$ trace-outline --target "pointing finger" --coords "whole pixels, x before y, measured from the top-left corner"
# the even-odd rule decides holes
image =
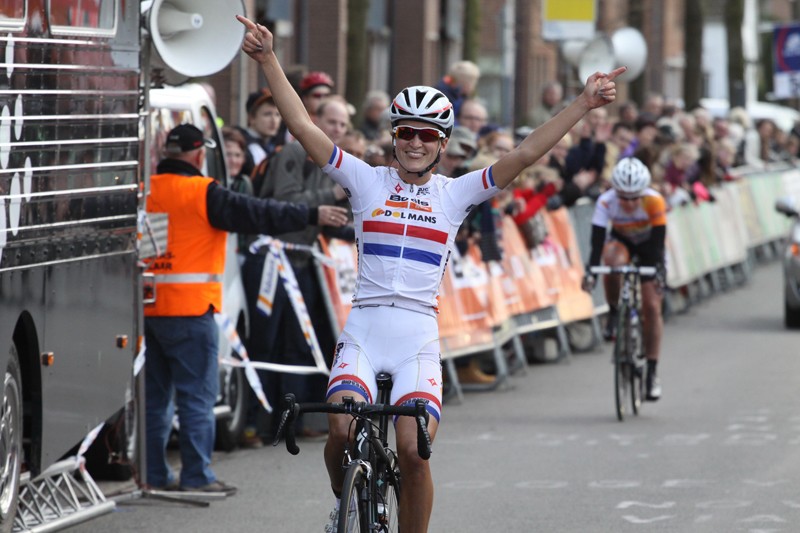
[[[627,71],[627,67],[623,66],[621,66],[616,69],[607,75],[606,80],[607,81],[612,81],[618,76]]]
[[[252,31],[257,29],[256,24],[251,21],[247,18],[240,15],[236,15],[236,19],[241,23],[248,29],[246,30]]]

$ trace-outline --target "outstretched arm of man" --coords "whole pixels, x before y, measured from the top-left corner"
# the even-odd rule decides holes
[[[497,187],[504,188],[516,178],[523,170],[537,161],[559,141],[589,110],[606,105],[614,101],[616,97],[616,87],[614,79],[627,70],[627,67],[620,67],[608,74],[597,72],[589,77],[583,91],[570,105],[536,129],[521,142],[519,146],[503,157],[493,165],[492,173],[494,181]]]
[[[300,98],[288,80],[278,61],[273,48],[273,36],[267,28],[237,14],[236,19],[246,27],[245,37],[242,46],[242,50],[260,65],[265,75],[274,100],[282,117],[291,133],[302,145],[317,165],[321,167],[328,163],[334,147],[333,142],[316,125],[309,116]]]

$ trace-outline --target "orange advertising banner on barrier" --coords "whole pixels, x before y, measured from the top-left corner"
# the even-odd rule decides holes
[[[319,241],[323,253],[334,260],[336,267],[334,268],[327,265],[322,266],[331,303],[336,316],[339,331],[342,330],[352,306],[352,299],[354,294],[357,277],[357,271],[358,261],[356,248],[353,244],[337,239],[327,239],[320,236]]]
[[[503,234],[502,245],[504,253],[503,262],[505,271],[513,282],[521,301],[521,313],[525,313],[555,305],[556,293],[548,289],[546,277],[542,269],[532,256],[516,225],[511,217],[503,217]]]
[[[555,210],[544,213],[549,235],[557,244],[562,261],[557,270],[561,280],[561,284],[557,304],[559,315],[564,322],[570,322],[589,319],[594,315],[594,308],[591,295],[581,289],[581,283],[584,272],[576,236],[571,224],[566,208]]]

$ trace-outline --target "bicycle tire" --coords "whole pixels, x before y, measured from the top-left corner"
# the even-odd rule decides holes
[[[636,353],[631,354],[634,359],[631,364],[632,369],[631,374],[631,402],[633,414],[638,416],[643,403],[644,389],[644,378],[645,366],[642,357],[641,348],[643,341],[643,330],[641,322],[636,325],[637,332]]]
[[[627,363],[627,352],[630,339],[629,332],[628,310],[626,306],[620,306],[616,339],[614,343],[614,378],[615,400],[616,413],[618,421],[624,421],[626,410],[625,406],[628,400],[628,388],[630,384],[630,369]]]
[[[377,517],[379,527],[378,531],[382,533],[399,533],[400,474],[398,463],[395,455],[391,450],[387,450],[391,462],[379,474],[378,481],[379,485],[375,516]]]
[[[367,482],[363,466],[354,462],[347,467],[342,487],[340,509],[337,524],[337,533],[369,533],[369,526],[367,523],[367,517],[364,511],[360,496],[365,483]]]

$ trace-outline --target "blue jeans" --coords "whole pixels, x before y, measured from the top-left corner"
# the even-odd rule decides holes
[[[175,480],[166,459],[166,447],[171,430],[173,413],[172,400],[174,396],[178,411],[181,466],[180,483],[181,487],[197,487],[214,482],[216,478],[210,467],[215,437],[215,418],[213,410],[218,394],[218,329],[211,310],[203,315],[195,317],[146,317],[145,323],[146,361],[145,365],[147,484],[162,488]]]

